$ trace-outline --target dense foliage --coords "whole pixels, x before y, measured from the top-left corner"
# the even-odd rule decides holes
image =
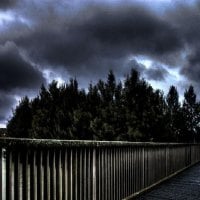
[[[132,70],[130,74],[125,78],[124,82],[117,82],[115,77],[112,71],[110,71],[106,81],[99,80],[97,84],[90,84],[87,91],[78,89],[78,83],[76,79],[72,79],[66,84],[59,87],[54,80],[47,88],[42,85],[39,95],[30,101],[28,97],[24,97],[16,108],[7,126],[8,136],[14,137],[43,138],[72,139],[118,140],[139,141],[154,141],[177,142],[193,142],[199,140],[200,118],[200,103],[196,101],[196,95],[192,86],[185,91],[183,104],[179,104],[179,96],[176,87],[171,86],[166,97],[160,90],[155,90],[143,79],[141,79],[137,71]]]

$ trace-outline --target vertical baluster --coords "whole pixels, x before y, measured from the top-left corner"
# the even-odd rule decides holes
[[[107,199],[110,199],[110,147],[107,147]]]
[[[101,181],[101,187],[99,200],[104,200],[105,199],[104,194],[105,196],[104,187],[104,183],[105,179],[104,181],[104,175],[105,171],[103,170],[105,170],[104,165],[104,150],[102,147],[101,152],[101,158],[100,156],[101,163],[100,167]]]
[[[129,147],[127,147],[127,177],[126,182],[127,180],[127,185],[126,196],[130,195],[129,194],[130,184],[130,171],[129,166],[130,162],[129,155]]]
[[[29,152],[27,151],[25,155],[25,177],[26,175],[25,180],[25,192],[26,200],[30,200],[30,167],[28,159],[29,157]]]
[[[141,162],[141,151],[140,153],[141,150],[139,146],[138,149],[138,172],[139,170],[138,177],[138,191],[141,190],[141,173],[142,169]]]
[[[98,166],[98,172],[99,170],[98,174],[99,178],[98,179],[98,200],[101,200],[102,199],[102,195],[101,191],[102,187],[101,188],[102,178],[102,166],[101,168],[102,161],[101,163],[102,151],[100,147],[98,150],[98,161],[99,159]]]
[[[128,195],[132,194],[131,186],[132,184],[132,176],[131,161],[131,150],[129,146],[128,151],[128,174],[129,172],[128,177],[129,186]]]
[[[127,191],[126,196],[130,195],[129,194],[130,184],[130,170],[129,166],[130,162],[129,153],[129,147],[127,147],[127,181],[126,179],[127,183]]]
[[[96,183],[97,179],[96,174],[96,150],[94,146],[93,151],[93,155],[92,162],[93,168],[92,166],[93,170],[92,168],[93,174],[93,184],[92,182],[93,190],[92,188],[93,192],[93,196],[92,199],[95,200],[96,200],[96,186],[97,188]]]
[[[16,180],[17,184],[17,192],[16,197],[17,195],[16,199],[18,200],[22,200],[23,198],[23,171],[22,173],[23,165],[21,159],[22,156],[22,152],[20,151],[19,150],[16,163],[17,169],[16,175],[17,181]]]
[[[120,173],[118,172],[120,171],[119,166],[119,155],[120,153],[119,148],[116,148],[116,167],[117,165],[116,172],[116,190],[115,190],[117,194],[116,197],[117,200],[119,200],[120,199],[119,194],[119,189],[120,191],[119,184],[120,179],[119,176]]]
[[[52,167],[51,171],[52,181],[52,195],[51,195],[53,200],[56,200],[56,160],[55,155],[56,153],[54,149],[52,153],[53,154],[52,157]]]
[[[15,185],[14,180],[15,176],[14,169],[14,164],[13,160],[14,156],[14,152],[11,153],[10,164],[10,173],[11,171],[10,175],[10,179],[11,183],[10,181],[11,187],[11,200],[14,200],[14,189]],[[27,200],[29,200],[28,198]]]
[[[6,185],[7,185],[6,181],[7,183],[6,178],[6,156],[5,158],[6,154],[6,150],[4,149],[2,149],[2,166],[1,164],[2,168],[2,177],[1,175],[2,183],[2,190],[3,192],[1,194],[2,200],[5,200],[6,198]]]
[[[88,200],[91,199],[91,156],[90,151],[92,150],[88,149],[87,166],[88,164],[87,168],[88,166],[88,175],[87,179],[88,185]]]
[[[128,175],[127,173],[128,177],[127,175],[128,186],[127,195],[129,196],[131,193],[131,171],[130,162],[131,162],[130,158],[131,160],[130,155],[130,147],[127,147],[128,161],[127,166],[128,164]]]
[[[33,154],[33,200],[37,200],[37,170],[36,155],[36,151],[34,151]]]
[[[135,151],[135,147],[132,147],[132,151],[133,161],[133,190],[135,194],[136,190],[136,177],[135,173],[136,165],[135,164],[136,160],[136,156],[134,155],[136,155]]]
[[[123,183],[122,181],[123,179],[122,180],[123,175],[123,171],[122,168],[123,170],[122,165],[123,165],[122,162],[122,149],[120,146],[119,151],[119,176],[118,174],[119,178],[119,184],[118,182],[119,193],[119,199],[122,199]]]
[[[13,175],[14,177],[13,169],[12,156],[12,152],[9,150],[7,150],[6,165],[6,199],[9,200],[13,200],[14,198],[14,188]]]
[[[80,161],[79,159],[80,166],[79,164],[80,168],[79,170],[80,176],[79,175],[80,186],[79,190],[80,196],[80,200],[82,200],[83,192],[83,166],[82,162],[83,158],[82,151],[83,151],[81,147],[79,151],[80,153],[80,158],[79,156]]]
[[[111,192],[110,193],[110,200],[112,200],[114,195],[114,189],[113,191],[114,185],[114,169],[113,165],[114,161],[114,148],[112,147],[110,151],[110,170],[111,174],[110,187]]]
[[[73,200],[73,151],[71,148],[70,153],[70,200]]]
[[[133,154],[133,182],[134,192],[136,192],[136,154],[135,147],[132,148]]]
[[[142,187],[145,188],[146,181],[145,180],[145,150],[143,146],[142,149],[142,166],[143,170],[142,168],[143,178],[142,177],[143,182]]]
[[[124,178],[123,183],[124,189],[123,193],[123,197],[127,196],[126,195],[126,190],[127,186],[126,179],[126,173],[127,161],[126,154],[127,156],[126,151],[126,147],[124,147],[123,150],[123,172],[124,176],[123,180]]]
[[[77,152],[77,147],[75,150],[75,178],[74,176],[75,182],[75,189],[74,187],[75,191],[75,198],[74,196],[75,200],[78,200],[78,159],[77,155],[78,157]]]
[[[134,147],[134,153],[135,151],[134,156],[135,154],[134,158],[135,172],[134,171],[135,179],[135,192],[139,191],[138,190],[138,158],[137,151],[137,147]]]
[[[123,195],[123,183],[124,185],[123,180],[123,157],[122,153],[123,153],[121,146],[120,149],[120,156],[119,165],[120,169],[119,173],[120,179],[119,185],[120,191],[119,189],[120,194],[119,192],[119,198],[121,199]]]
[[[117,190],[116,189],[116,184],[117,180],[116,177],[117,179],[116,173],[117,169],[116,160],[116,147],[114,147],[113,150],[113,164],[112,168],[113,172],[113,198],[111,199],[115,200],[116,198],[116,194]]]
[[[106,147],[105,152],[105,158],[104,156],[105,164],[104,162],[105,170],[105,199],[108,200],[108,149],[107,148],[109,147]]]
[[[87,151],[85,147],[84,154],[84,192],[83,190],[84,194],[84,200],[87,200]]]
[[[119,176],[120,180],[119,185],[119,199],[122,199],[123,185],[123,165],[122,161],[123,163],[122,156],[122,149],[120,146],[119,159]]]
[[[62,153],[60,149],[59,153],[58,162],[58,199],[61,200],[62,200],[62,154],[60,153]]]
[[[123,193],[122,197],[124,198],[126,195],[126,147],[123,147],[122,150],[122,161],[121,159],[122,163],[123,169],[122,167],[123,175],[123,184],[122,182],[123,186]]]
[[[133,192],[133,171],[132,158],[132,149],[130,146],[129,151],[130,165],[129,164],[130,170],[130,194],[133,194],[134,190]]]
[[[107,148],[106,150],[107,147],[105,147],[103,157],[103,165],[104,169],[103,167],[104,171],[104,184],[103,182],[104,188],[103,186],[104,199],[107,200],[107,156],[106,152]]]
[[[112,188],[113,184],[112,185],[113,176],[112,161],[113,156],[112,155],[112,147],[110,147],[110,153],[109,151],[110,155],[109,158],[110,162],[109,160],[110,164],[109,170],[110,172],[110,182],[109,180],[110,184],[109,182],[110,186],[109,188],[111,189],[109,189],[110,191],[109,199],[111,200],[113,196],[112,192]]]
[[[50,200],[50,172],[49,157],[49,151],[48,149],[46,156],[46,177],[47,175],[46,180],[46,197],[47,199],[45,200]]]
[[[64,200],[68,200],[68,190],[69,192],[68,187],[68,157],[67,150],[66,148],[64,155],[64,181],[65,189],[64,196]]]
[[[124,152],[123,158],[124,168],[123,167],[124,173],[124,180],[123,184],[124,186],[124,190],[123,197],[126,197],[127,183],[126,179],[127,177],[127,172],[126,174],[127,170],[127,156],[126,147],[122,148],[124,149],[123,153]]]
[[[43,162],[43,152],[41,149],[39,156],[39,171],[38,169],[39,173],[39,192],[40,190],[39,194],[39,198],[40,200],[44,200],[44,177]]]
[[[144,155],[145,169],[144,168],[145,174],[145,187],[148,187],[148,153],[147,155],[148,151],[148,147],[145,147],[144,151]]]
[[[0,148],[0,200],[3,200],[3,193],[5,193],[3,190],[3,172],[4,174],[3,169],[3,150],[4,149]]]
[[[137,147],[137,189],[138,187],[137,191],[139,191],[141,189],[140,184],[141,180],[140,179],[141,174],[140,159],[140,149],[141,148]]]

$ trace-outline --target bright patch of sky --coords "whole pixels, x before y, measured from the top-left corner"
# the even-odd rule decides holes
[[[57,74],[56,72],[49,69],[45,70],[44,69],[43,74],[44,78],[46,79],[48,84],[52,82],[53,80],[57,81],[59,86],[65,83],[65,82],[60,75],[61,74]]]
[[[15,20],[14,15],[10,12],[2,11],[4,12],[0,12],[0,24],[1,26],[8,22],[11,22]]]
[[[137,56],[132,58],[136,59],[137,62],[145,66],[146,69],[148,69],[152,66],[153,62],[152,60],[147,57],[143,56]]]
[[[163,94],[167,94],[171,85],[173,85],[177,87],[179,94],[180,101],[182,101],[184,92],[183,87],[184,83],[187,82],[186,78],[180,74],[180,68],[174,68],[161,63],[157,63],[162,66],[162,68],[168,72],[164,80],[148,80],[148,78],[149,77],[145,76],[145,71],[140,75],[145,78],[152,86],[153,88],[162,90],[165,93]],[[145,66],[146,69],[150,69],[154,67],[153,66],[154,61],[149,59],[149,58],[142,56],[137,56],[135,58],[137,62]]]
[[[31,26],[31,22],[27,19],[22,16],[20,16],[20,14],[9,11],[0,11],[0,29],[6,29],[6,25],[9,24],[17,22],[20,22],[21,24],[25,24],[30,27]]]
[[[0,128],[6,128],[6,122],[4,123],[0,123]]]

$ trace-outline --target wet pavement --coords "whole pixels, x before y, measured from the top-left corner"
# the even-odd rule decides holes
[[[200,164],[197,164],[169,180],[158,186],[151,191],[135,199],[140,200],[190,200],[200,200]]]

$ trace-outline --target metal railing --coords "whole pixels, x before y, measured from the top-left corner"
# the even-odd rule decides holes
[[[119,200],[131,195],[151,185],[181,169],[200,161],[200,144],[180,144],[158,143],[142,143],[120,142],[92,141],[38,140],[2,138],[0,142],[0,200],[95,200]]]

